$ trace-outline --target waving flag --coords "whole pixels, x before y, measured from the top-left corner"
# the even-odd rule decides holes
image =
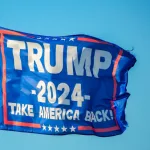
[[[85,35],[56,36],[58,37],[37,35],[0,28],[0,48],[1,52],[0,59],[0,92],[0,129],[53,135],[78,134],[103,136],[102,137],[118,135],[124,132],[127,126],[127,123],[125,119],[125,110],[126,104],[129,94],[126,89],[128,78],[128,71],[135,64],[136,60],[134,56],[127,51],[116,45],[91,36]]]

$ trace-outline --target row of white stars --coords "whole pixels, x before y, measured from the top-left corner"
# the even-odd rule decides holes
[[[55,127],[49,126],[51,125],[47,126],[46,127],[43,123],[42,128],[42,129],[46,131],[47,127],[48,129],[48,131],[52,131],[52,128],[56,129],[55,130],[55,132],[59,132],[59,130],[60,128],[56,125]],[[67,132],[67,129],[64,125],[61,129],[62,129],[62,132]],[[75,128],[76,129],[73,125],[71,128],[69,128],[71,132],[75,132]]]
[[[74,41],[76,39],[74,38],[69,38],[69,41]],[[63,41],[67,40],[65,39],[67,38],[61,38],[60,40]],[[51,39],[47,37],[43,39],[48,40]],[[58,40],[57,38],[52,38],[52,40]],[[39,37],[37,37],[38,40],[39,38],[39,40],[43,38]]]

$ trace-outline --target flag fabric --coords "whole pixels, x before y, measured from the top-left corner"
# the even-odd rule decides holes
[[[58,36],[47,36],[31,34],[7,29],[0,27],[0,48],[1,52],[0,57],[0,108],[0,130],[8,130],[26,132],[53,135],[80,134],[87,135],[95,135],[103,137],[118,135],[124,132],[127,126],[125,115],[125,108],[129,94],[126,89],[128,81],[128,71],[134,66],[136,59],[130,52],[123,49],[115,44],[87,35],[82,34],[80,35]]]

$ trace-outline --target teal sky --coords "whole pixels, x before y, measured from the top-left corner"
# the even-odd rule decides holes
[[[116,44],[126,49],[130,49],[134,48],[133,54],[136,56],[137,60],[135,67],[130,70],[129,75],[128,91],[132,94],[128,100],[126,111],[127,119],[129,126],[123,134],[118,136],[106,138],[91,136],[76,135],[58,136],[52,136],[6,131],[0,131],[0,150],[150,150],[150,86],[149,88],[150,82],[150,0],[0,0],[0,26],[16,30],[32,33],[46,35],[65,35],[82,33],[91,35]]]

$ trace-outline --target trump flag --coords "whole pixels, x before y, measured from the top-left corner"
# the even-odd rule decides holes
[[[127,126],[125,111],[127,100],[130,95],[127,91],[128,75],[130,68],[134,66],[136,59],[130,52],[112,43],[84,34],[64,36],[48,36],[38,35],[15,31],[0,27],[0,109],[0,130],[10,130],[14,131],[53,135],[79,134],[88,135],[94,135],[104,137],[118,135],[123,133]]]

